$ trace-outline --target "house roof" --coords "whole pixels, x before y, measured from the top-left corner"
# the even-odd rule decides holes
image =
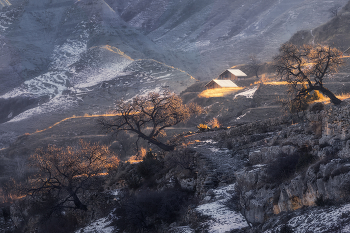
[[[220,80],[214,79],[212,80],[204,86],[206,86],[210,84],[212,82],[214,82],[218,84],[219,86],[227,88],[228,87],[238,87],[235,83],[230,80]]]
[[[225,70],[222,74],[227,71],[228,71],[234,75],[238,77],[247,76],[245,73],[238,69],[229,69]]]

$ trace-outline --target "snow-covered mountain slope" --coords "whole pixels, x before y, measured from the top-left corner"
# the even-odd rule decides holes
[[[102,0],[67,1],[55,0],[43,0],[39,1],[23,1],[3,9],[0,13],[0,80],[2,84],[0,88],[0,123],[7,122],[18,122],[31,117],[38,117],[44,114],[53,114],[59,112],[65,116],[81,113],[103,113],[112,108],[114,101],[118,98],[131,98],[138,94],[167,87],[179,93],[195,81],[189,74],[166,64],[168,57],[150,40],[135,29],[127,25],[119,15]],[[95,96],[94,100],[85,101],[86,96]],[[12,129],[23,128],[19,124]],[[113,86],[113,92],[109,86]],[[50,119],[49,115],[45,117]]]
[[[302,29],[312,29],[319,25],[328,21],[332,16],[329,9],[337,5],[343,6],[349,1],[345,0],[328,1],[324,0],[297,0],[293,1],[285,0],[237,0],[233,1],[221,0],[178,0],[168,1],[160,0],[138,1],[121,1],[105,0],[111,7],[120,13],[121,17],[130,25],[141,30],[161,47],[181,53],[186,61],[192,60],[193,64],[187,62],[181,65],[196,76],[208,78],[214,77],[224,69],[228,67],[246,62],[250,54],[255,54],[262,60],[268,59],[275,54],[281,43],[286,42],[293,34]]]
[[[344,6],[348,0],[297,0],[292,2],[285,0],[231,0],[151,0],[147,1],[129,0],[76,0],[2,0],[0,14],[0,122],[19,122],[38,115],[60,113],[61,117],[77,114],[104,112],[113,107],[113,103],[116,98],[129,99],[138,94],[142,94],[148,91],[169,88],[178,93],[193,83],[195,79],[204,80],[215,77],[224,69],[233,65],[246,62],[249,54],[257,54],[260,59],[265,61],[273,55],[279,46],[299,29],[311,29],[331,19],[330,8],[336,5]],[[13,125],[10,130],[24,126]],[[35,124],[37,129],[42,126]]]

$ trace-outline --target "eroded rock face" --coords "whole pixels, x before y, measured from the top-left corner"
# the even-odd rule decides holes
[[[312,206],[321,205],[324,203],[337,203],[347,201],[347,195],[349,194],[350,172],[350,153],[349,149],[350,143],[348,134],[350,129],[350,109],[349,104],[345,102],[340,106],[325,106],[324,110],[317,112],[309,112],[305,117],[309,119],[308,123],[301,123],[284,128],[269,138],[266,143],[258,148],[251,148],[249,154],[249,159],[252,167],[248,167],[236,173],[237,181],[242,189],[241,201],[248,201],[246,212],[247,219],[253,223],[262,223],[270,216],[284,212],[293,211],[301,208],[305,206]],[[308,150],[307,153],[314,157],[312,161],[303,161],[303,166],[296,165],[295,171],[282,179],[275,177],[275,181],[269,177],[271,170],[271,162],[282,156],[291,155],[305,146]],[[312,124],[317,121],[322,127],[322,134],[318,136]],[[304,154],[299,156],[298,165],[305,156]],[[273,140],[274,146],[267,145]],[[275,165],[283,166],[283,164],[274,163]]]

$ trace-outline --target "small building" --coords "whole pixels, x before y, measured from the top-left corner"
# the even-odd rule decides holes
[[[220,80],[239,80],[243,79],[248,76],[245,73],[238,69],[228,69],[221,73],[217,79]]]
[[[235,83],[230,80],[222,80],[214,79],[212,80],[204,86],[208,89],[221,88],[229,88],[238,87]]]

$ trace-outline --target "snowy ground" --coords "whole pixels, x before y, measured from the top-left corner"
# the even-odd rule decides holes
[[[243,92],[237,94],[233,97],[235,98],[239,96],[243,96],[247,98],[253,98],[254,95],[258,88],[258,86],[256,86],[254,87],[249,89]]]
[[[87,226],[80,229],[75,232],[76,233],[114,233],[119,231],[110,225],[112,223],[113,215],[112,216],[113,210],[112,213],[107,216],[108,217],[101,218],[93,222]],[[116,199],[118,198],[119,190],[116,190],[112,192],[112,195],[114,195]]]
[[[114,228],[114,227],[109,226],[112,221],[107,217],[103,218],[102,218],[95,221],[89,225],[76,231],[76,233],[111,233],[116,232]]]
[[[205,204],[199,205],[195,210],[202,215],[207,216],[208,220],[202,223],[204,226],[208,227],[208,232],[213,233],[220,233],[237,229],[246,228],[248,224],[240,213],[232,210],[225,204],[234,194],[235,184],[231,184],[229,185],[223,186],[213,190],[210,195],[204,198]],[[236,169],[232,166],[237,164],[236,158],[232,158],[230,150],[218,148],[217,143],[213,140],[209,139],[200,142],[196,145],[196,149],[204,153],[214,161],[215,161],[214,167],[220,172],[233,174]],[[86,232],[110,233],[112,229],[108,226],[110,222],[107,217],[98,220],[86,227],[75,233]],[[182,233],[191,233],[195,231],[188,226],[182,226],[180,227],[171,228],[171,232]],[[117,191],[112,194],[118,197],[118,193]]]
[[[233,184],[214,190],[213,190],[215,197],[213,198],[215,201],[210,203],[204,204],[197,207],[196,210],[200,213],[211,218],[204,224],[208,225],[208,231],[212,233],[220,233],[242,228],[249,226],[241,214],[237,212],[230,210],[225,204],[232,196],[232,194],[234,191],[235,184]]]
[[[350,222],[349,218],[350,210],[350,203],[342,206],[335,206],[317,209],[310,210],[293,217],[287,222],[287,226],[295,233],[313,232],[323,233],[321,232],[333,232],[350,233]],[[283,226],[280,225],[272,229],[266,231],[263,233],[270,233],[275,232],[275,230],[279,229]]]

